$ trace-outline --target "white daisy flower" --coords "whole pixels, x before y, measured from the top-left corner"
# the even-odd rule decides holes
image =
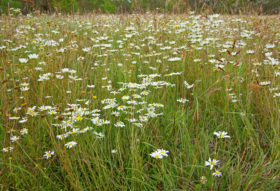
[[[219,138],[230,138],[229,134],[228,136],[227,134],[229,133],[222,131],[218,131],[220,132],[214,132],[214,136],[215,135]]]
[[[163,157],[164,156],[160,154],[162,153],[156,152],[154,152],[149,155],[152,157],[158,159],[162,159]]]
[[[78,143],[74,141],[70,141],[72,142],[69,142],[65,144],[66,148],[71,148],[76,146],[77,144]]]
[[[219,164],[219,160],[209,158],[209,160],[207,161],[205,161],[205,166],[210,166],[210,170],[212,170],[214,166],[216,166]]]
[[[54,156],[54,151],[46,151],[44,155],[42,156],[46,159],[49,159],[53,154]]]
[[[213,176],[217,177],[221,177],[222,175],[222,173],[220,171],[216,170],[215,171],[213,174]]]

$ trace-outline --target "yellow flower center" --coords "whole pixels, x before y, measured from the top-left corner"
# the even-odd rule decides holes
[[[79,117],[76,117],[76,120],[79,121],[83,119],[80,115]]]

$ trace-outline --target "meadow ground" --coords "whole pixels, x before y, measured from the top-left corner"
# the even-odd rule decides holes
[[[73,15],[69,16],[55,15],[32,15],[12,17],[0,16],[0,35],[1,125],[0,182],[1,190],[276,190],[280,189],[280,136],[279,132],[280,66],[279,56],[280,50],[280,16],[171,15],[147,15]]]

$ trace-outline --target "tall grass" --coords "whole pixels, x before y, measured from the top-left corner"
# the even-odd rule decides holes
[[[1,153],[0,181],[2,190],[247,190],[276,190],[280,188],[279,138],[279,107],[278,88],[280,23],[278,16],[225,16],[209,15],[205,16],[187,15],[120,15],[50,16],[46,15],[34,16],[33,15],[16,17],[1,16],[0,48],[1,62],[1,143],[2,149],[11,146],[13,150]],[[91,121],[96,113],[82,114],[82,120],[75,119],[80,108],[90,111],[100,108],[99,118],[110,121],[110,124],[97,125]],[[121,98],[126,95],[130,96],[129,100],[136,100],[138,104],[121,112],[119,117],[112,116],[112,111],[116,111],[119,105],[132,106]],[[161,148],[169,151],[168,156],[161,159],[155,159],[149,155],[154,151]],[[115,98],[118,105],[113,109],[105,109],[102,100]],[[209,157],[220,160],[220,165],[211,170],[205,164]],[[231,138],[220,139],[212,133],[225,130]],[[72,120],[73,125],[65,129],[52,125],[65,123]],[[27,110],[35,105],[38,115],[32,117]],[[48,80],[38,81],[39,76],[51,72]],[[70,141],[76,141],[77,145],[69,149],[64,146]],[[144,89],[129,87],[129,83],[142,84]],[[146,123],[139,121],[140,116],[151,115]],[[69,136],[61,141],[56,136],[67,132]],[[221,177],[212,176],[215,168],[223,173]],[[54,150],[54,155],[47,159],[43,153]],[[22,91],[22,82],[28,83],[29,91]],[[136,118],[142,126],[137,126],[128,119]],[[46,111],[39,111],[39,106],[52,106]],[[35,60],[27,57],[32,53],[39,55]],[[113,126],[119,121],[124,122],[125,127]],[[84,133],[79,131],[87,126],[93,128]],[[71,74],[61,69],[68,68],[77,72]],[[188,101],[183,104],[176,100],[184,97]],[[28,134],[21,135],[19,131],[28,128]],[[13,136],[18,136],[19,140],[13,142],[9,139]],[[24,116],[28,119],[26,123],[18,123]],[[20,63],[20,58],[28,58],[28,62]],[[132,98],[133,94],[139,94],[142,99]],[[144,84],[142,74],[149,75]],[[72,134],[74,128],[80,128],[78,133]],[[55,109],[55,116],[46,112]],[[161,103],[165,107],[155,107],[156,103]],[[194,84],[192,88],[186,87],[185,80],[189,85]],[[78,108],[67,104],[81,104]],[[149,91],[148,95],[140,94],[145,90]],[[93,132],[105,134],[103,138]],[[22,117],[18,120],[13,120],[14,116]],[[77,76],[80,81],[68,76]],[[65,76],[59,80],[56,75]],[[96,85],[92,89],[86,85]],[[17,107],[22,109],[15,113]]]

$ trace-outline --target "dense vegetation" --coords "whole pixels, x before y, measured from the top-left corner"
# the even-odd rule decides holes
[[[280,119],[279,114],[280,78],[280,23],[279,16],[172,15],[149,14],[141,15],[63,15],[36,15],[35,13],[21,16],[1,15],[0,20],[0,80],[1,84],[0,105],[0,131],[1,145],[0,162],[0,186],[2,190],[190,190],[280,190]]]
[[[69,13],[78,11],[81,13],[87,12],[112,13],[128,13],[139,12],[154,11],[162,13],[164,12],[181,13],[185,12],[189,10],[198,12],[219,13],[235,13],[233,14],[242,13],[255,13],[274,14],[280,12],[280,4],[279,0],[0,0],[0,11],[4,13],[8,13],[8,7],[21,8],[25,14],[31,11],[38,10],[45,12],[64,12]]]

